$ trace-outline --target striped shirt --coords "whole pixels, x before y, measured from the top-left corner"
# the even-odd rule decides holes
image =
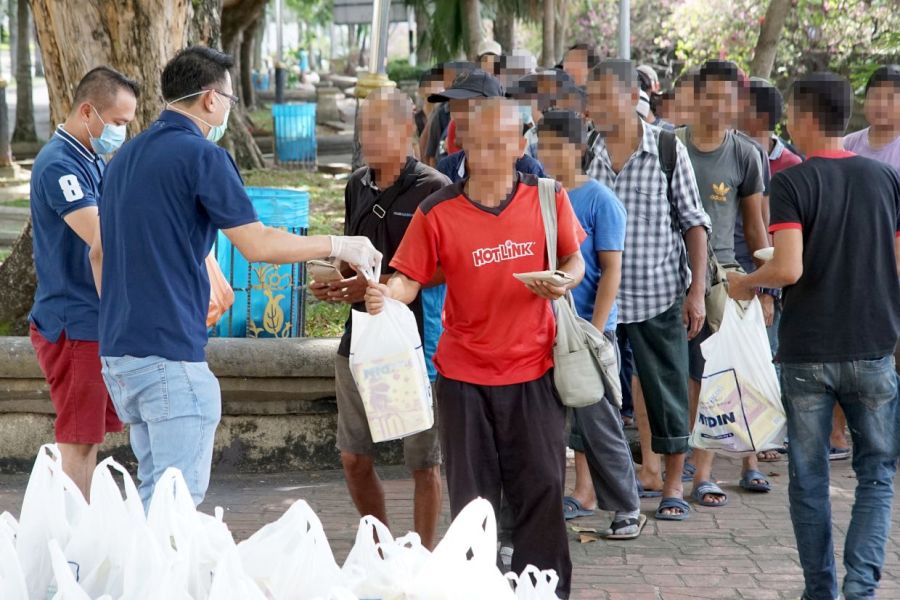
[[[680,297],[684,295],[691,282],[691,273],[683,235],[689,228],[701,226],[710,231],[710,219],[703,209],[694,174],[686,148],[676,139],[677,159],[672,179],[672,198],[677,209],[680,231],[672,222],[672,212],[667,195],[667,179],[659,161],[658,138],[660,129],[637,120],[642,131],[641,143],[618,174],[614,173],[604,137],[599,135],[592,148],[593,159],[588,169],[588,175],[609,187],[624,205],[627,213],[625,248],[623,255],[622,276],[618,300],[620,324],[646,321],[664,312]]]

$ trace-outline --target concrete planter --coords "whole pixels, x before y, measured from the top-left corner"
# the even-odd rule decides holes
[[[339,466],[339,455],[335,447],[336,413],[334,377],[334,358],[338,341],[333,339],[260,339],[216,338],[210,340],[207,350],[208,364],[218,378],[222,389],[223,417],[217,432],[213,465],[214,471],[262,472],[335,468]],[[54,413],[47,388],[29,340],[23,337],[0,337],[0,472],[28,471],[41,444],[53,441]],[[103,454],[112,454],[125,463],[134,463],[126,433],[109,436],[102,450]],[[400,462],[400,446],[395,443],[382,445],[380,461],[391,464]]]

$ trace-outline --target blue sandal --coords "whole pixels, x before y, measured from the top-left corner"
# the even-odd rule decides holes
[[[742,478],[739,483],[740,487],[745,490],[754,492],[765,493],[771,491],[771,486],[764,474],[757,470],[749,469],[743,472]],[[754,483],[754,481],[761,482],[763,483]]]
[[[563,499],[563,511],[565,520],[569,520],[581,517],[589,517],[594,515],[595,511],[584,508],[582,504],[576,499],[570,496],[565,496]]]
[[[646,490],[638,480],[637,485],[639,498],[658,498],[662,496],[662,490]]]
[[[656,520],[673,521],[683,521],[689,518],[691,510],[689,504],[679,497],[667,497],[662,499],[655,514]],[[673,509],[681,511],[680,513],[670,514],[663,513],[662,511]]]
[[[691,494],[691,498],[701,506],[717,508],[725,506],[728,501],[727,494],[715,483],[711,481],[703,481],[695,485]],[[723,502],[715,502],[703,500],[708,495],[719,496],[723,498]]]

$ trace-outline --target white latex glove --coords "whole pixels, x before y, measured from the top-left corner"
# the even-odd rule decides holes
[[[368,279],[375,279],[379,277],[381,271],[382,253],[376,250],[368,238],[361,236],[330,236],[332,247],[331,256],[339,259],[349,264]]]

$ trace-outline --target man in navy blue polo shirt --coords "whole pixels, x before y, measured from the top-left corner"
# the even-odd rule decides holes
[[[146,507],[156,482],[168,467],[180,468],[196,504],[201,502],[208,486],[215,430],[222,412],[219,385],[205,362],[210,285],[205,260],[220,228],[249,262],[291,263],[332,256],[364,270],[378,266],[381,256],[366,238],[322,236],[301,237],[260,224],[231,156],[215,143],[224,135],[231,106],[236,102],[229,70],[233,65],[232,57],[207,47],[192,47],[179,52],[162,70],[162,94],[168,105],[157,121],[124,148],[110,167],[104,181],[100,214],[103,250],[103,282],[100,317],[100,350],[104,377],[120,418],[130,425],[131,444],[139,463],[140,495]]]
[[[97,204],[105,163],[101,156],[115,151],[124,142],[126,125],[134,119],[139,88],[136,83],[109,67],[97,67],[86,74],[76,88],[71,111],[36,158],[31,179],[31,206],[34,254],[38,283],[30,318],[32,343],[47,381],[56,414],[55,439],[60,449],[64,470],[87,497],[99,447],[108,432],[122,431],[122,425],[115,413],[102,379],[97,340],[99,299],[95,280],[99,280],[99,271],[88,257],[99,227]]]

